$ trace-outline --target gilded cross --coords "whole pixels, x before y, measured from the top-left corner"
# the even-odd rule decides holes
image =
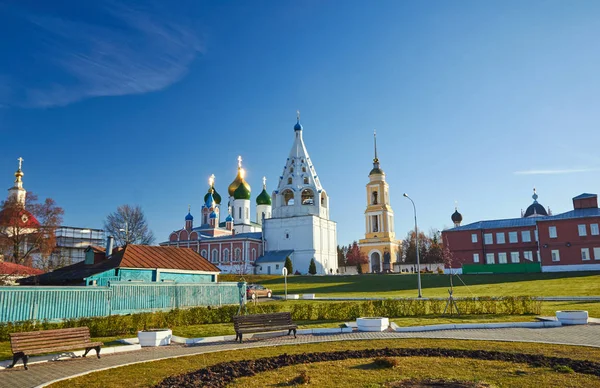
[[[209,178],[209,185],[211,188],[214,184],[215,176],[213,173]]]
[[[238,168],[241,168],[242,159],[241,155],[240,156],[239,155],[237,159],[238,163]]]
[[[23,169],[22,168],[22,162],[25,160],[21,157],[20,156],[17,160],[19,161],[19,170]]]

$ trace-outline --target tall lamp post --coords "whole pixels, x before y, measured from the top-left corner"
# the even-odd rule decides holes
[[[402,195],[411,201],[414,210],[415,230],[415,237],[417,264],[417,269],[418,291],[418,298],[422,298],[421,285],[420,260],[419,254],[418,235],[417,220],[416,211],[416,207],[414,201],[405,193]]]

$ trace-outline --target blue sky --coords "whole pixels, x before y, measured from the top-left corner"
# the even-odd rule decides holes
[[[426,230],[448,227],[456,200],[465,222],[516,217],[531,203],[532,187],[537,187],[540,202],[557,213],[572,209],[571,198],[583,192],[599,193],[600,51],[599,1],[388,1],[124,2],[118,1],[56,2],[18,0],[0,3],[0,176],[6,189],[11,187],[18,156],[24,157],[25,187],[44,197],[53,197],[65,210],[65,225],[100,228],[106,215],[121,204],[141,204],[159,241],[166,240],[170,231],[182,227],[188,203],[197,219],[209,176],[215,173],[217,190],[222,194],[235,176],[237,155],[242,155],[255,200],[264,174],[273,190],[292,144],[296,110],[301,111],[305,142],[323,185],[330,195],[331,218],[338,223],[338,242],[344,245],[364,235],[365,184],[372,165],[372,131],[377,128],[381,165],[387,175],[399,238],[413,226],[412,205],[401,194],[407,191],[416,202],[420,227]]]

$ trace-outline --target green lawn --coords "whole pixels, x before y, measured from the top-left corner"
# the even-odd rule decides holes
[[[569,272],[563,273],[501,274],[479,275],[461,275],[454,278],[455,289],[454,295],[458,297],[489,296],[600,296],[600,272]],[[413,274],[399,274],[377,275],[366,274],[353,276],[288,276],[288,293],[295,294],[314,293],[318,296],[345,297],[417,297],[417,276]],[[449,275],[421,274],[423,297],[446,297],[449,286]],[[250,283],[260,283],[272,289],[276,295],[284,295],[284,277],[250,275],[243,278]],[[240,277],[228,275],[220,277],[220,281],[238,281]]]

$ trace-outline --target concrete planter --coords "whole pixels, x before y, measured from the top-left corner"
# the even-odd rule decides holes
[[[165,346],[171,344],[172,334],[172,330],[168,329],[149,329],[151,330],[139,331],[138,336],[140,346],[145,347]]]
[[[315,294],[303,294],[302,297],[302,299],[315,299]]]
[[[567,310],[563,311],[556,311],[556,315],[557,319],[561,324],[566,325],[582,325],[588,323],[588,311],[580,310]]]
[[[358,331],[369,332],[381,332],[386,330],[389,326],[389,319],[384,317],[362,317],[356,319],[357,327]]]

